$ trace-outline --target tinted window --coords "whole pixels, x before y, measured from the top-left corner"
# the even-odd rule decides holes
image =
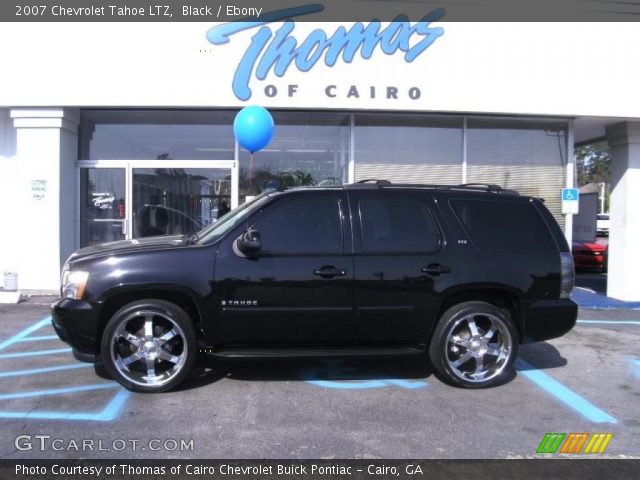
[[[362,198],[359,202],[360,215],[362,226],[362,243],[364,252],[382,252],[386,253],[401,252],[428,252],[436,250],[439,245],[439,234],[434,218],[424,203],[412,198],[380,196],[376,197]]]
[[[557,249],[549,231],[541,216],[532,203],[474,200],[452,200],[450,203],[463,226],[473,242],[479,249],[498,251],[529,250],[545,251]]]
[[[281,254],[313,254],[342,253],[343,247],[343,239],[339,200],[334,197],[316,197],[311,198],[289,201],[278,207],[257,222],[255,227],[261,232],[262,249],[264,253]]]

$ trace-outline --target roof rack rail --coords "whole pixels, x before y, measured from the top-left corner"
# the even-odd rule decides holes
[[[391,183],[389,180],[371,179],[364,179],[357,182],[359,184],[374,183],[377,185],[382,186],[387,185],[391,185]]]
[[[444,185],[443,184],[393,183],[387,180],[373,179],[364,179],[352,184],[352,187],[364,187],[368,186],[396,188],[423,188],[447,191],[462,191],[466,190],[471,191],[478,191],[501,194],[519,196],[520,194],[517,190],[506,189],[497,184],[481,183],[472,183]]]
[[[466,188],[470,188],[485,189],[491,192],[500,192],[504,190],[501,186],[496,184],[482,183],[465,183],[457,185],[457,187]]]

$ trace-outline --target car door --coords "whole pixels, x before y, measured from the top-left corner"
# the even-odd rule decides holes
[[[352,340],[356,332],[353,304],[353,262],[350,223],[347,217],[349,211],[345,191],[336,189],[285,193],[267,205],[247,227],[259,231],[262,247],[254,258],[245,258],[233,244],[236,239],[231,239],[220,247],[216,261],[214,282],[219,341],[227,345],[254,345],[263,346],[340,344]]]
[[[432,326],[437,309],[437,295],[435,291],[437,282],[451,270],[443,258],[443,236],[433,211],[433,199],[426,193],[385,189],[364,189],[350,191],[350,201],[353,209],[354,225],[355,306],[358,324],[358,334],[361,341],[372,344],[413,345],[425,342]]]

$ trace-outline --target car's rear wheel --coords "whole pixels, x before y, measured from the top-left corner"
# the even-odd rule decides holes
[[[473,301],[458,304],[451,307],[441,316],[432,337],[429,350],[430,359],[436,375],[444,381],[452,385],[468,388],[484,388],[500,384],[511,377],[520,339],[507,311],[485,302]]]
[[[183,309],[172,303],[160,300],[150,299],[133,302],[118,310],[108,322],[102,337],[101,356],[105,368],[112,377],[128,389],[138,392],[160,392],[172,389],[184,380],[193,367],[196,357],[197,340],[192,320]]]

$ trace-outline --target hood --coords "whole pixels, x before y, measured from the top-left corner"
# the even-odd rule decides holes
[[[573,249],[581,249],[595,251],[605,251],[607,248],[607,246],[599,243],[591,242],[573,242]]]
[[[139,239],[124,240],[99,244],[79,249],[70,256],[66,263],[67,263],[91,257],[98,257],[107,256],[115,254],[131,253],[139,251],[173,248],[184,245],[184,235],[166,235],[162,236],[147,237]]]

